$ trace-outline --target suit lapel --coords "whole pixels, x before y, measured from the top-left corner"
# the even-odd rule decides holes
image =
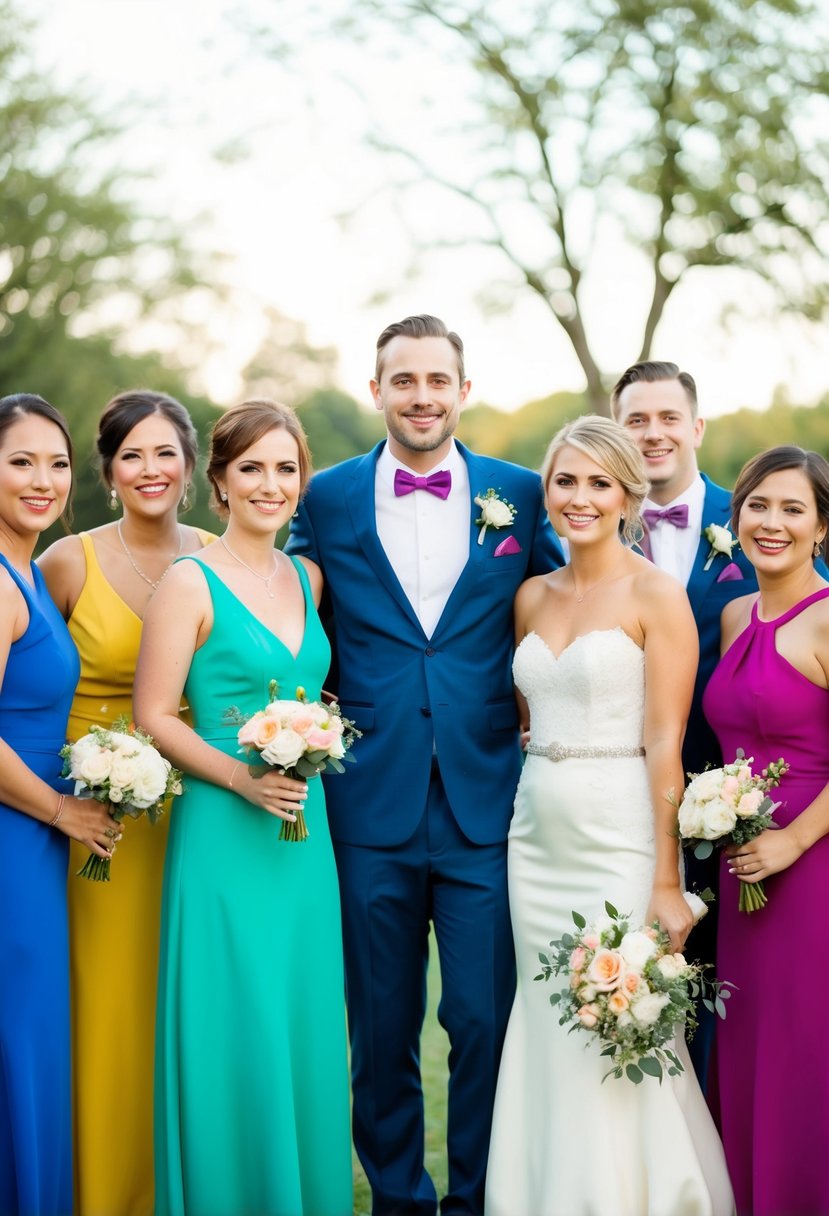
[[[433,634],[433,639],[438,636],[445,622],[454,618],[458,604],[462,604],[466,596],[468,587],[473,583],[484,559],[490,555],[487,545],[478,543],[480,528],[475,522],[481,510],[474,502],[475,496],[481,494],[498,480],[498,464],[490,458],[479,456],[458,443],[458,448],[467,465],[470,499],[469,532],[469,551],[466,563],[445,605]]]
[[[718,578],[724,567],[724,559],[715,557],[708,570],[704,569],[712,546],[703,533],[711,523],[728,527],[730,512],[730,496],[703,476],[706,488],[704,501],[701,533],[694,562],[687,586],[689,593],[693,592],[698,596],[704,593]]]
[[[413,625],[422,633],[422,627],[413,608],[398,579],[377,534],[375,494],[375,480],[377,459],[385,443],[381,442],[355,465],[346,502],[358,543],[379,581],[387,590]]]

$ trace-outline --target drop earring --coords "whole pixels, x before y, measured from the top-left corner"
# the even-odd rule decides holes
[[[191,487],[191,483],[187,482],[185,485],[184,490],[180,505],[182,510],[186,510],[190,507],[189,495],[189,491]]]
[[[115,512],[118,508],[119,502],[117,493],[114,487],[110,487],[108,503],[109,510]]]

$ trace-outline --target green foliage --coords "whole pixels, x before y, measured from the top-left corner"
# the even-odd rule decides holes
[[[298,413],[307,434],[315,468],[322,469],[368,450],[386,435],[381,415],[364,409],[349,395],[337,389],[320,389],[298,406]]]
[[[66,415],[78,452],[75,527],[90,527],[106,518],[103,492],[98,485],[91,454],[98,416],[111,396],[124,388],[146,386],[173,394],[193,409],[197,425],[203,434],[211,411],[207,401],[189,399],[184,363],[151,351],[138,355],[135,334],[143,321],[153,318],[175,334],[192,365],[197,363],[204,346],[178,309],[178,301],[216,276],[201,266],[175,226],[162,216],[146,214],[132,199],[135,181],[119,170],[103,171],[119,133],[81,93],[62,93],[33,68],[28,43],[31,27],[18,16],[11,0],[0,1],[0,395],[20,391],[38,392]],[[204,526],[209,517],[202,506],[190,518]]]

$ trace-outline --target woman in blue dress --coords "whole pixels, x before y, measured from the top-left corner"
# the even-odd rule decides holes
[[[71,797],[59,776],[67,719],[79,672],[76,649],[32,559],[38,537],[63,514],[72,485],[72,446],[64,419],[50,404],[35,395],[21,394],[0,398],[0,860],[0,1212],[5,1216],[66,1216],[72,1209],[67,920],[66,889],[69,836],[79,840],[101,857],[110,856],[118,834],[103,804]],[[118,1031],[102,1029],[101,1052],[107,1051],[107,1035]]]

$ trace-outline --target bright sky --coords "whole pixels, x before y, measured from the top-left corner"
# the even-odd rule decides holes
[[[418,275],[411,274],[412,251],[395,194],[383,188],[391,174],[387,161],[367,146],[362,136],[370,120],[445,164],[465,155],[459,128],[472,111],[472,80],[463,70],[445,71],[440,59],[415,42],[399,56],[352,42],[304,41],[290,67],[258,58],[232,20],[233,13],[292,39],[304,25],[305,0],[49,0],[33,0],[24,9],[40,18],[37,65],[64,86],[82,81],[108,114],[123,115],[126,98],[150,98],[155,107],[117,148],[122,164],[151,170],[144,195],[185,224],[202,215],[198,239],[225,255],[236,301],[232,320],[218,319],[212,335],[222,349],[205,371],[206,386],[217,399],[231,402],[239,391],[238,372],[259,346],[267,305],[307,324],[310,342],[339,348],[341,385],[366,403],[376,337],[385,324],[413,312],[436,312],[464,338],[473,399],[510,409],[559,389],[582,389],[584,378],[567,341],[542,303],[528,294],[518,295],[505,313],[488,314],[480,299],[506,273],[495,254],[478,250],[443,250],[416,257]],[[703,409],[711,416],[747,405],[764,409],[777,384],[786,384],[794,402],[811,402],[829,387],[829,335],[785,318],[769,321],[762,287],[727,271],[713,277],[702,272],[675,292],[658,332],[653,357],[672,359],[696,375]],[[610,230],[599,234],[601,251],[587,280],[590,335],[603,367],[620,371],[637,356],[649,285],[646,267]],[[432,193],[417,218],[420,233],[437,233],[447,215],[456,226],[464,221],[444,196]],[[749,320],[721,322],[721,309],[728,300],[740,305]],[[356,208],[355,218],[344,228],[338,216]],[[324,11],[338,9],[341,0],[320,0]],[[216,159],[219,149],[247,154]]]

